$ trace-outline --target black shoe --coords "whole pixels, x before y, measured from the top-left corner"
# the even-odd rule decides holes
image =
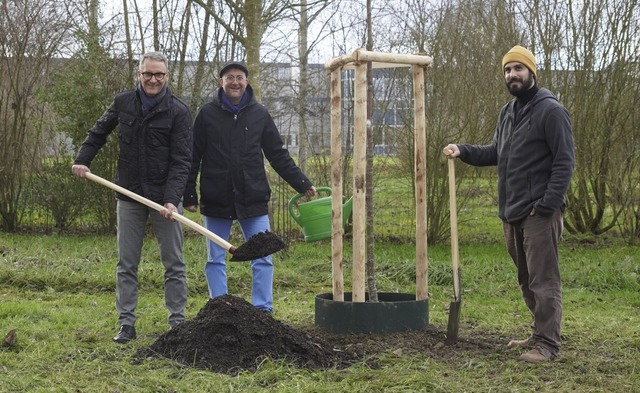
[[[118,333],[114,338],[113,336],[113,341],[119,343],[126,343],[130,341],[131,340],[136,338],[136,331],[134,326],[126,325],[121,325]]]
[[[174,329],[175,328],[184,321],[173,321],[175,322],[170,322],[170,330]]]

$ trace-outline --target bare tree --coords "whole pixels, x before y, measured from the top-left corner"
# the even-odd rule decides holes
[[[146,47],[144,39],[144,26],[143,19],[141,15],[137,0],[132,0],[135,16],[135,20],[137,21],[136,25],[138,29],[140,48],[140,53],[146,53]],[[131,45],[130,41],[127,45]],[[126,14],[125,17],[129,17]],[[124,0],[122,1],[128,1]]]
[[[0,0],[0,25],[2,29],[0,36],[0,72],[3,76],[0,80],[0,154],[3,158],[0,162],[0,228],[7,230],[15,230],[19,224],[20,212],[19,202],[30,169],[37,161],[40,151],[41,134],[44,125],[41,121],[45,108],[36,98],[37,90],[47,85],[53,68],[53,58],[61,50],[69,36],[70,24],[66,13],[58,1],[41,0],[37,1],[22,1]]]
[[[576,145],[576,169],[573,182],[568,194],[568,210],[565,218],[569,231],[599,235],[621,225],[633,233],[634,212],[629,210],[638,194],[638,189],[629,186],[629,180],[637,177],[640,152],[637,141],[638,133],[634,116],[639,86],[637,63],[640,47],[637,38],[640,31],[640,5],[637,0],[627,1],[590,0],[562,2],[538,1],[531,4],[518,3],[529,29],[534,32],[533,43],[543,65],[541,77],[559,96],[571,114]],[[620,218],[631,221],[619,223]]]
[[[129,19],[128,2],[127,0],[123,0],[124,25],[125,33],[125,39],[127,58],[127,63],[130,75],[132,75],[134,71],[135,64],[132,46],[132,40]]]
[[[152,10],[153,32],[153,47],[154,51],[161,51],[160,45],[159,30],[159,26],[158,17],[159,13],[158,0],[152,0]]]
[[[486,1],[458,1],[446,0],[435,3],[427,0],[408,0],[395,10],[394,15],[396,22],[384,30],[387,44],[398,50],[426,53],[434,58],[433,66],[428,70],[429,74],[425,91],[427,96],[426,121],[428,150],[427,173],[427,204],[428,238],[433,244],[449,237],[449,220],[446,166],[442,160],[441,149],[447,143],[490,143],[494,131],[496,119],[500,108],[509,98],[505,91],[500,72],[500,61],[503,54],[515,43],[521,40],[517,33],[515,17],[504,0]],[[410,86],[399,86],[400,103],[406,103],[398,112],[403,118],[404,126],[396,130],[394,141],[398,155],[397,168],[398,178],[413,183],[413,122],[411,108]],[[462,166],[457,170],[459,179],[496,175],[492,169],[477,170],[467,166]],[[464,194],[459,196],[458,203],[463,207],[467,199]],[[487,197],[495,198],[496,193],[491,192]]]
[[[299,66],[297,110],[298,120],[298,158],[299,164],[303,172],[307,173],[307,158],[312,144],[308,130],[309,125],[307,121],[309,115],[319,117],[315,110],[310,110],[308,97],[312,94],[313,85],[312,87],[309,82],[309,56],[311,52],[315,47],[328,33],[325,28],[327,19],[335,14],[323,12],[333,3],[338,3],[330,0],[314,2],[310,7],[307,0],[301,0],[299,6],[299,11],[292,16],[297,20],[298,26],[298,62]],[[309,43],[309,30],[312,24],[324,16],[325,23],[320,19],[321,26],[319,35],[316,35]],[[325,85],[324,93],[328,95],[328,89]],[[322,130],[313,130],[317,133]]]
[[[76,149],[86,137],[86,133],[97,119],[102,115],[116,92],[133,87],[134,74],[129,72],[129,59],[114,58],[112,50],[117,41],[112,37],[116,33],[112,27],[99,24],[100,9],[98,0],[88,0],[84,2],[71,2],[66,4],[74,35],[73,52],[56,61],[59,66],[48,75],[47,84],[39,96],[51,110],[45,123],[54,132],[50,135],[44,135],[49,150],[58,141],[64,142],[66,148],[59,150],[59,154],[47,160],[42,165],[44,169],[38,172],[38,180],[49,184],[49,188],[41,187],[40,196],[49,200],[45,206],[56,220],[56,226],[65,226],[65,222],[58,222],[60,218],[70,220],[73,216],[62,209],[79,203],[73,197],[83,192],[83,200],[89,200],[93,202],[86,205],[88,212],[102,228],[111,229],[115,227],[115,201],[112,191],[102,187],[87,186],[69,176],[69,169]],[[118,149],[117,139],[110,139],[92,165],[94,172],[110,175],[115,173]],[[67,189],[66,193],[50,194],[45,193],[60,188]],[[65,171],[59,171],[59,165],[66,167]]]
[[[308,138],[306,116],[307,103],[309,91],[308,80],[308,36],[309,22],[307,0],[301,0],[299,8],[298,52],[300,68],[299,79],[299,89],[298,112],[299,125],[298,136],[298,163],[303,172],[307,171]]]
[[[203,79],[205,71],[205,63],[208,46],[209,30],[211,17],[209,12],[205,14],[203,26],[198,59],[196,67],[195,77],[193,83],[191,106],[194,110],[203,102],[202,97]],[[207,9],[211,8],[214,0],[207,0]]]
[[[95,75],[108,72],[107,80],[120,76],[111,65],[128,68],[127,85],[133,84],[134,55],[152,46],[168,54],[178,90],[196,106],[207,93],[206,89],[221,61],[232,59],[247,61],[259,99],[265,70],[260,69],[265,59],[285,58],[300,69],[299,79],[289,76],[289,83],[278,98],[292,128],[298,127],[301,165],[306,166],[306,156],[315,155],[312,178],[325,181],[329,164],[324,152],[326,138],[322,118],[328,114],[326,96],[328,80],[319,67],[310,67],[309,58],[315,55],[323,61],[367,45],[367,37],[376,36],[372,50],[403,53],[426,53],[435,59],[427,84],[427,139],[429,144],[428,203],[429,238],[433,243],[447,235],[446,172],[440,160],[440,146],[451,141],[482,143],[490,141],[499,109],[509,98],[498,70],[502,54],[516,43],[531,47],[539,61],[540,83],[555,92],[571,113],[577,150],[577,170],[568,196],[567,227],[571,231],[597,235],[618,228],[631,242],[638,238],[640,219],[637,184],[640,155],[638,151],[638,55],[640,51],[640,0],[533,0],[525,3],[512,0],[399,0],[391,7],[369,3],[372,23],[367,31],[365,2],[306,0],[294,3],[288,0],[157,0],[143,4],[137,0],[122,0],[123,14],[93,29],[97,34],[85,59],[75,51],[87,39],[82,29],[77,29],[79,42],[65,41],[68,28],[59,7],[72,8],[81,21],[85,15],[76,10],[91,9],[98,0],[77,2],[0,0],[2,28],[0,62],[3,74],[0,99],[0,153],[22,151],[21,156],[0,162],[0,210],[5,228],[14,227],[20,218],[16,203],[24,185],[24,173],[39,152],[38,145],[42,123],[32,121],[45,109],[35,100],[37,88],[60,83],[62,90],[82,94],[64,79],[81,85],[103,83],[99,77],[91,82],[64,72],[57,79],[49,59],[55,48],[64,47],[64,57],[72,53]],[[396,183],[411,187],[413,166],[411,160],[412,142],[411,95],[402,96],[410,87],[402,69],[395,72],[384,92],[376,85],[372,105],[377,112],[400,114],[404,125],[377,124],[377,114],[372,115],[371,143],[394,144],[399,160],[390,160],[398,174]],[[495,176],[495,170],[460,167],[458,179]],[[412,204],[398,199],[397,204],[407,218],[400,226],[411,228]],[[82,123],[96,120],[79,109],[71,116]],[[291,31],[299,31],[297,49],[290,39]],[[346,131],[345,151],[349,151],[351,135]],[[343,112],[348,122],[350,110],[346,99]],[[97,94],[111,97],[111,88]],[[345,97],[349,98],[349,82],[345,83]],[[347,178],[349,161],[346,156],[344,171]],[[466,199],[463,193],[458,201],[463,207]],[[288,64],[272,68],[283,72]],[[112,59],[125,58],[127,63],[119,63]],[[328,43],[319,54],[321,41]],[[81,68],[68,67],[80,74]]]
[[[199,5],[210,15],[214,18],[215,22],[224,28],[235,42],[240,43],[246,52],[246,61],[250,74],[257,76],[253,78],[256,83],[252,84],[256,97],[260,98],[260,86],[259,82],[260,68],[260,50],[265,32],[270,24],[285,17],[292,12],[293,7],[290,0],[274,0],[270,1],[262,0],[224,0],[213,9],[202,0],[192,0]]]
[[[181,43],[179,52],[178,71],[174,74],[178,75],[174,79],[176,81],[175,93],[179,96],[183,94],[185,81],[186,59],[188,44],[190,40],[189,38],[191,22],[191,17],[192,1],[188,0],[185,8],[185,12],[180,25],[180,31]]]

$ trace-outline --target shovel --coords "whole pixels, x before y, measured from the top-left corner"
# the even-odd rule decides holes
[[[258,233],[252,237],[242,245],[237,248],[217,235],[186,217],[176,212],[172,212],[172,218],[195,230],[229,252],[232,256],[231,261],[247,261],[264,257],[286,248],[286,246],[280,238],[272,232],[268,231]],[[85,173],[86,178],[105,186],[160,212],[164,207],[159,204],[130,191],[89,172]]]
[[[454,293],[454,301],[450,303],[446,339],[446,344],[455,344],[457,341],[461,303],[460,276],[459,261],[458,238],[457,220],[456,189],[455,174],[454,159],[447,159],[448,165],[450,211],[451,233],[451,243],[452,265]]]

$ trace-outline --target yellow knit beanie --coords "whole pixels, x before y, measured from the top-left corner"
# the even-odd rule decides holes
[[[502,70],[504,74],[504,68],[507,63],[514,62],[519,62],[526,66],[533,74],[537,80],[537,73],[536,60],[533,54],[527,49],[521,46],[516,45],[507,52],[504,56],[502,62]]]

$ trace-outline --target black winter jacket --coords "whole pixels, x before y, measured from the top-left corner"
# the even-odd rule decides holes
[[[573,136],[568,112],[548,89],[541,88],[531,101],[519,110],[517,124],[514,120],[514,107],[516,99],[512,100],[503,107],[500,113],[492,143],[488,145],[459,145],[461,160],[469,164],[479,166],[498,165],[498,187],[499,217],[506,222],[513,223],[522,220],[535,208],[537,215],[550,216],[556,211],[565,209],[565,195],[570,183],[575,164]]]
[[[257,102],[250,85],[246,87],[250,98],[246,106],[235,115],[222,101],[223,90],[219,87],[212,101],[202,106],[196,116],[193,129],[194,135],[193,160],[184,200],[184,206],[199,205],[196,190],[196,179],[200,172],[200,212],[206,216],[229,219],[248,218],[267,214],[271,191],[268,181],[263,157],[266,157],[271,165],[284,180],[300,194],[306,191],[313,185],[295,163],[286,148],[272,118],[265,107]]]
[[[111,105],[90,130],[80,149],[75,163],[89,166],[101,147],[105,144],[110,133],[119,125],[119,153],[116,184],[159,204],[171,203],[178,206],[181,201],[187,180],[191,163],[192,143],[192,118],[188,107],[168,90],[163,98],[145,118],[142,114],[141,102],[136,90],[129,90],[116,95]],[[126,196],[116,193],[117,199],[130,200]]]

